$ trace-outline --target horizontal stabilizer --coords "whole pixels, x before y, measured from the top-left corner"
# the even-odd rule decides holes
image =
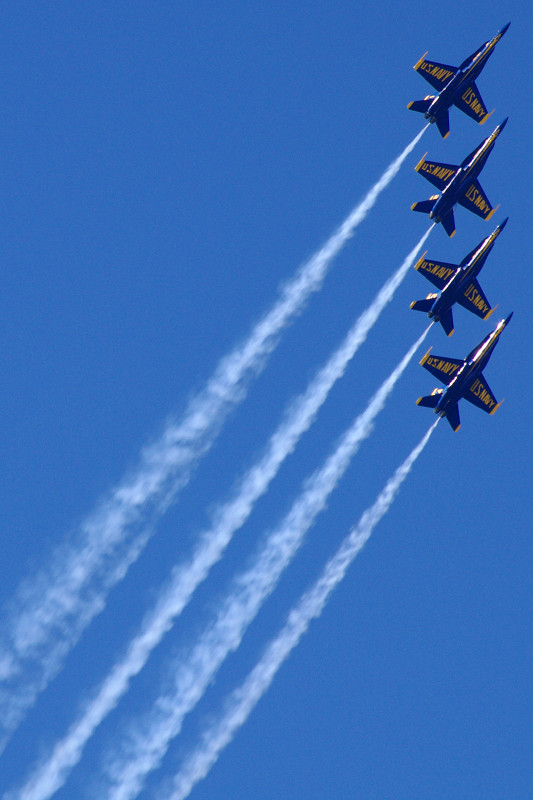
[[[420,397],[417,401],[417,405],[431,408],[435,408],[440,399],[443,390],[435,390],[431,395]]]
[[[411,210],[420,212],[425,214],[429,214],[433,209],[437,199],[428,199],[430,200],[420,201],[415,203],[411,206]]]
[[[421,311],[427,313],[432,307],[437,295],[430,295],[429,297],[422,300],[412,302],[409,307],[413,310]]]
[[[410,102],[407,106],[408,109],[421,113],[426,113],[434,99],[434,96],[428,96],[424,100],[414,101]]]

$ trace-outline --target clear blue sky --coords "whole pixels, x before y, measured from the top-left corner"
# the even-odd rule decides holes
[[[411,68],[426,50],[434,60],[456,65],[510,20],[512,24],[477,82],[486,105],[497,110],[483,128],[453,109],[448,140],[431,127],[339,256],[324,285],[290,329],[175,505],[158,522],[156,534],[16,732],[0,760],[0,791],[15,787],[66,728],[134,633],[174,563],[187,556],[212,510],[259,454],[291,397],[300,392],[428,227],[426,218],[410,211],[411,204],[432,194],[432,187],[412,170],[421,156],[457,164],[507,115],[510,119],[480,179],[489,199],[502,205],[488,224],[458,208],[456,236],[450,241],[439,226],[425,245],[431,257],[457,263],[506,216],[510,218],[479,279],[490,301],[500,306],[488,323],[459,308],[453,338],[433,328],[426,341],[439,354],[463,358],[510,310],[516,312],[485,373],[502,407],[492,418],[463,402],[457,435],[442,421],[392,507],[322,614],[281,670],[275,683],[192,798],[511,798],[533,797],[531,671],[531,520],[533,515],[530,340],[531,254],[531,106],[528,88],[533,14],[524,1],[434,4],[281,3],[13,2],[0,10],[2,77],[0,262],[2,266],[1,517],[0,600],[5,613],[18,591],[128,470],[135,469],[142,447],[157,437],[169,413],[178,412],[276,298],[279,285],[315,252],[422,127],[423,119],[405,108],[432,90]],[[92,781],[134,711],[149,709],[167,675],[168,657],[194,640],[261,535],[284,515],[306,476],[321,465],[334,443],[422,331],[427,321],[408,307],[432,288],[412,269],[317,418],[185,613],[88,745],[57,800],[90,796]],[[419,365],[420,350],[281,583],[186,724],[141,798],[151,797],[165,775],[171,775],[225,697],[246,675],[294,603],[434,419],[415,399],[437,384]]]

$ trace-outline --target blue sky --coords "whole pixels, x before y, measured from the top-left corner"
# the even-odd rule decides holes
[[[509,20],[513,23],[477,83],[493,115],[483,128],[453,110],[448,140],[430,128],[338,256],[322,287],[294,322],[172,507],[156,521],[154,535],[17,729],[2,756],[0,790],[15,789],[62,736],[137,630],[174,565],[188,556],[217,506],[261,453],[289,400],[302,391],[427,229],[427,221],[409,207],[432,193],[430,185],[412,170],[421,156],[457,164],[507,115],[511,117],[480,179],[491,202],[502,205],[488,224],[458,208],[454,240],[434,229],[424,247],[433,258],[457,263],[507,215],[510,219],[479,278],[487,297],[500,307],[486,324],[459,308],[453,338],[432,328],[425,342],[440,354],[463,358],[501,316],[516,312],[485,373],[492,389],[505,403],[493,418],[461,404],[462,428],[456,435],[441,421],[387,515],[235,739],[191,797],[356,797],[526,797],[531,795],[530,570],[531,450],[528,355],[531,233],[527,212],[530,181],[527,85],[532,18],[523,3],[450,4],[445,10],[413,2],[378,8],[345,3],[276,4],[58,3],[47,7],[23,2],[0,11],[3,63],[2,186],[3,206],[2,421],[2,547],[0,591],[4,620],[19,607],[21,581],[33,578],[125,475],[135,474],[142,449],[158,439],[170,414],[179,416],[228,353],[276,301],[280,285],[314,254],[422,128],[422,118],[405,107],[431,90],[411,67],[427,49],[433,59],[456,65]],[[286,514],[306,477],[321,466],[340,436],[419,336],[427,322],[408,305],[432,289],[411,269],[397,293],[243,528],[119,704],[97,730],[57,798],[94,797],[103,765],[170,680],[172,665],[195,642],[265,534]],[[163,778],[173,775],[228,695],[247,675],[302,594],[434,419],[414,402],[436,384],[418,364],[425,346],[412,361],[279,585],[191,714],[140,797],[159,797]]]

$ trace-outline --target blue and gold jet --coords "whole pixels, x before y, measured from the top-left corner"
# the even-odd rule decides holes
[[[506,225],[508,217],[502,223],[457,265],[441,261],[427,259],[425,252],[415,265],[415,269],[421,273],[439,289],[439,293],[429,293],[425,299],[412,302],[409,308],[427,313],[428,317],[435,322],[440,322],[447,336],[451,335],[454,329],[452,307],[456,302],[482,319],[488,319],[496,308],[489,305],[488,301],[476,278],[480,272],[497,238]]]
[[[498,207],[492,207],[477,178],[484,166],[499,135],[507,124],[507,117],[474,151],[467,156],[459,166],[436,162],[427,161],[425,155],[414,169],[441,191],[441,195],[434,195],[427,200],[418,202],[411,206],[412,210],[427,214],[434,223],[441,223],[449,237],[454,236],[455,230],[453,208],[458,203],[470,211],[486,220],[490,219]]]
[[[407,109],[423,113],[426,119],[436,124],[442,137],[446,138],[449,133],[449,108],[454,105],[477,122],[482,125],[490,115],[487,111],[475,82],[493,51],[497,43],[506,32],[511,23],[507,23],[493,38],[486,42],[457,68],[425,59],[426,53],[413,68],[440,93],[435,96],[428,96],[423,100],[408,103]]]
[[[441,417],[446,417],[455,432],[460,426],[458,403],[460,399],[464,398],[487,413],[494,414],[501,404],[497,402],[482,372],[488,362],[502,332],[512,317],[512,312],[507,318],[499,322],[494,331],[487,335],[483,340],[464,360],[430,355],[430,349],[419,363],[439,380],[447,386],[446,390],[436,388],[431,395],[419,398],[416,404],[434,409],[435,413]]]

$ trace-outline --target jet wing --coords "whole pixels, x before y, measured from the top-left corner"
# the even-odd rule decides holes
[[[457,270],[457,265],[441,261],[430,261],[425,259],[425,253],[415,265],[415,269],[425,276],[430,282],[440,290],[444,288],[452,276]]]
[[[427,161],[424,156],[414,169],[418,172],[442,192],[450,182],[453,177],[460,168],[457,166],[444,163]]]
[[[487,299],[477,280],[473,279],[469,284],[462,295],[456,299],[459,304],[479,317],[483,319],[488,319],[494,309],[490,307]]]
[[[481,95],[474,81],[463,92],[461,96],[454,100],[456,107],[480,124],[483,124],[493,112],[489,113],[481,97]]]
[[[459,370],[466,362],[461,359],[451,359],[446,357],[434,356],[430,355],[431,348],[419,363],[440,381],[446,385],[449,385]]]
[[[492,414],[498,409],[501,403],[497,403],[496,399],[482,373],[473,382],[464,395],[465,399],[487,413]]]
[[[457,67],[451,66],[437,62],[431,61],[425,59],[425,54],[417,63],[414,68],[424,79],[430,83],[433,88],[440,92],[447,84],[457,71]]]
[[[486,220],[491,217],[498,207],[492,207],[487,197],[477,179],[472,182],[464,195],[458,202],[462,206],[468,210]]]

